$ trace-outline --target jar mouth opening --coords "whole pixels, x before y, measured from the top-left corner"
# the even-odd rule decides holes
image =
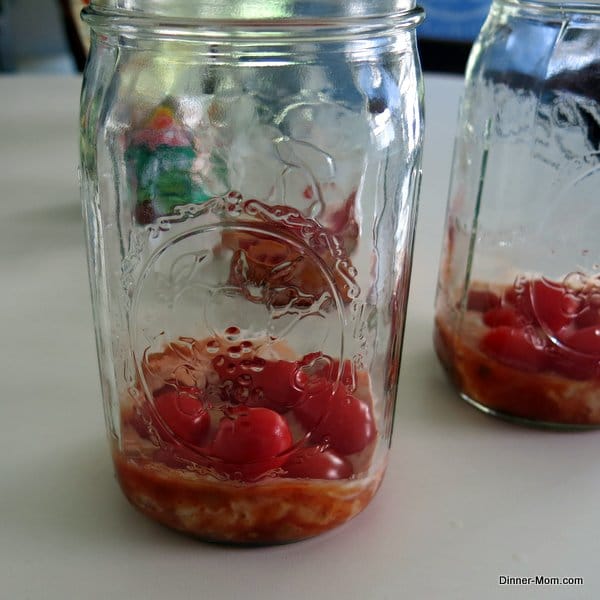
[[[81,13],[82,19],[94,29],[125,29],[130,30],[158,27],[176,32],[217,37],[258,36],[262,39],[270,37],[317,37],[327,38],[335,31],[349,34],[374,30],[384,31],[415,28],[424,18],[424,10],[414,4],[414,0],[378,0],[341,2],[330,0],[308,0],[304,2],[294,2],[290,0],[211,0],[196,3],[166,2],[162,0],[93,0]]]

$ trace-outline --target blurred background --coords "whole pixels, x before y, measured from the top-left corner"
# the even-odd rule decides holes
[[[86,0],[0,0],[0,72],[21,73],[75,73],[82,70],[85,60],[85,50],[87,46],[87,33],[77,16]],[[428,17],[418,31],[419,51],[424,69],[430,71],[462,73],[472,44],[486,16],[491,0],[422,0],[419,4],[425,8]]]
[[[0,0],[0,71],[12,73],[76,73],[83,67],[85,37],[79,23],[78,14],[83,5],[83,0]]]
[[[491,0],[416,0],[426,10],[426,19],[417,30],[420,57],[424,69],[430,71],[458,73],[463,73],[472,44],[485,20],[491,4]]]

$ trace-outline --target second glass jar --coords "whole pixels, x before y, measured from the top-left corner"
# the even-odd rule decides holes
[[[463,398],[488,413],[529,424],[571,428],[600,426],[600,208],[597,198],[600,182],[600,12],[598,3],[530,2],[495,0],[470,58],[455,150],[443,252],[440,267],[436,306],[435,343],[438,355]]]

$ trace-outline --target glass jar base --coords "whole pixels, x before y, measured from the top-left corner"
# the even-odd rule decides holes
[[[385,469],[385,463],[374,473],[359,479],[343,481],[274,479],[252,484],[218,481],[211,478],[197,477],[191,472],[183,472],[155,464],[143,465],[114,453],[114,463],[118,482],[127,500],[139,511],[154,521],[203,541],[232,545],[259,546],[284,544],[313,537],[337,528],[350,520],[365,509],[379,488]]]
[[[437,315],[434,332],[434,346],[438,359],[454,389],[465,401],[488,415],[495,416],[509,422],[539,429],[570,431],[594,430],[600,428],[600,389],[598,380],[573,380],[551,373],[535,373],[518,369],[489,358],[477,348],[477,343],[466,343],[464,338],[454,335],[445,320]]]
[[[458,392],[459,397],[468,404],[490,417],[494,417],[509,423],[531,428],[549,431],[573,432],[592,431],[600,429],[600,424],[574,424],[546,421],[523,417],[491,408],[470,397],[463,392]]]

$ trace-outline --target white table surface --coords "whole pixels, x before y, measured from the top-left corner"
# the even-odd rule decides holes
[[[338,530],[304,542],[279,547],[246,549],[204,544],[156,525],[129,507],[116,485],[104,434],[76,175],[79,78],[57,77],[0,77],[0,578],[0,600],[139,599],[215,599],[408,600],[525,598],[600,598],[600,433],[551,433],[520,428],[486,417],[454,397],[434,356],[431,342],[433,301],[458,100],[463,82],[458,78],[426,76],[427,123],[422,194],[395,431],[389,469],[380,493],[362,514]],[[584,586],[500,586],[501,576],[584,577]]]

